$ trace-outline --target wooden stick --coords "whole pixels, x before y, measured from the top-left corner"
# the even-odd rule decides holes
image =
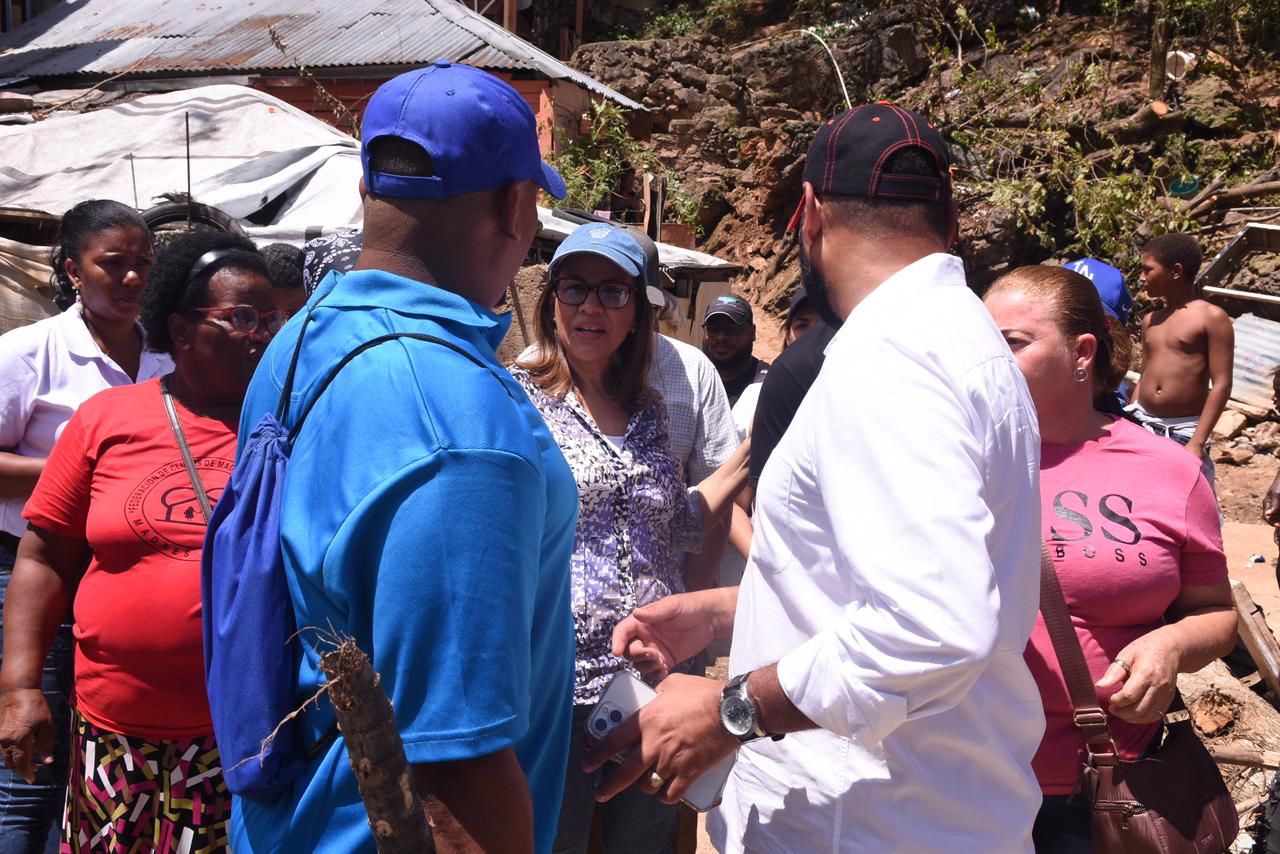
[[[1280,697],[1280,647],[1266,622],[1262,609],[1254,602],[1242,583],[1233,579],[1231,587],[1238,618],[1238,633],[1268,687],[1276,697]]]
[[[326,676],[329,694],[366,809],[379,854],[429,854],[436,849],[423,805],[415,788],[391,705],[367,655],[348,637],[321,657],[321,668]]]
[[[1209,751],[1215,762],[1222,764],[1235,765],[1272,770],[1280,770],[1280,752],[1230,746],[1213,745],[1208,747]]]
[[[1219,207],[1231,205],[1255,197],[1269,195],[1280,195],[1280,181],[1254,183],[1229,189],[1214,194],[1205,199],[1188,212],[1188,216],[1195,217],[1208,213]]]

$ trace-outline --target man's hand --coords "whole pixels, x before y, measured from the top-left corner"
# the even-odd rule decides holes
[[[1280,472],[1276,476],[1264,496],[1262,510],[1264,520],[1271,525],[1280,525]]]
[[[640,779],[644,789],[670,805],[679,802],[696,779],[736,750],[741,743],[721,727],[719,711],[723,683],[701,677],[673,674],[658,685],[658,697],[618,726],[605,738],[588,749],[583,762],[584,771],[592,772],[621,751],[630,751],[617,767],[606,775],[596,790],[596,800],[605,802]],[[655,772],[665,783],[656,789],[648,785],[648,777]]]
[[[703,650],[716,638],[727,636],[732,627],[733,611],[736,605],[737,588],[722,588],[669,596],[635,610],[615,627],[612,637],[612,651],[614,655],[625,655],[641,673],[663,679],[677,663],[690,659]]]
[[[48,703],[40,689],[27,688],[4,691],[0,696],[0,752],[7,767],[19,775],[29,784],[34,783],[37,763],[47,765],[53,763],[53,723]]]

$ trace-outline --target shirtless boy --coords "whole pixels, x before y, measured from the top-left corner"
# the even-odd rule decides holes
[[[1164,306],[1143,318],[1143,372],[1128,408],[1149,431],[1177,440],[1190,452],[1202,458],[1205,475],[1213,484],[1213,467],[1206,450],[1210,435],[1228,400],[1232,385],[1234,334],[1229,316],[1220,308],[1196,297],[1194,280],[1203,257],[1196,241],[1184,234],[1169,234],[1151,240],[1141,252],[1141,278],[1149,297],[1164,299]]]

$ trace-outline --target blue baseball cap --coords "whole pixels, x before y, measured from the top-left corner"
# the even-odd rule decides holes
[[[574,254],[594,254],[606,258],[634,278],[642,278],[646,263],[646,253],[628,231],[605,222],[589,222],[579,226],[559,245],[548,267],[552,274],[563,259]]]
[[[1129,311],[1133,304],[1133,299],[1125,284],[1123,274],[1117,268],[1092,258],[1084,258],[1066,263],[1065,267],[1086,277],[1093,283],[1100,296],[1105,312],[1123,324],[1127,322]]]
[[[361,157],[365,187],[372,195],[406,199],[440,199],[459,194],[487,190],[532,180],[557,199],[565,198],[566,185],[557,171],[541,160],[535,117],[530,107],[514,88],[494,75],[472,66],[442,62],[397,76],[378,88],[365,109],[362,126]],[[389,135],[419,144],[433,159],[434,176],[404,176],[373,171],[370,166],[369,145],[376,140]]]

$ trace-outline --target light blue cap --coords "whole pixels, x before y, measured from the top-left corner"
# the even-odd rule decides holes
[[[607,259],[616,265],[628,275],[637,278],[641,277],[647,260],[644,251],[633,237],[625,230],[605,222],[590,222],[579,226],[559,245],[550,263],[549,272],[553,273],[563,259],[574,254],[595,254]]]

